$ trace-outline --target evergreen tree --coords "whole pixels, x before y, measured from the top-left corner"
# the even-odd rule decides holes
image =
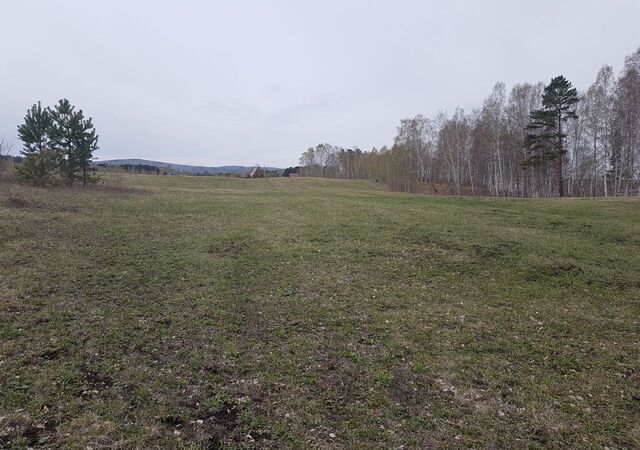
[[[83,184],[91,183],[96,181],[91,166],[94,151],[98,148],[97,144],[98,138],[91,118],[85,119],[82,109],[77,112],[67,99],[61,99],[55,107],[49,109],[53,122],[50,133],[52,145],[61,156],[61,171],[71,184],[76,180],[81,180]]]
[[[21,177],[32,181],[37,184],[44,184],[53,180],[55,174],[65,178],[70,185],[79,179],[84,185],[97,181],[91,164],[93,153],[97,148],[98,136],[93,125],[91,118],[85,118],[82,110],[78,110],[66,99],[62,99],[52,108],[43,108],[39,102],[28,111],[23,124],[18,127],[18,135],[25,145],[22,154],[27,157],[20,170]]]
[[[530,115],[530,122],[527,128],[528,132],[525,139],[525,145],[529,152],[528,157],[524,164],[535,166],[545,165],[549,164],[554,166],[557,174],[558,192],[560,197],[564,197],[564,181],[563,176],[565,156],[567,152],[565,145],[566,134],[564,124],[570,119],[577,119],[576,104],[579,100],[576,89],[572,85],[564,76],[559,76],[552,79],[549,85],[545,87],[542,98],[542,109],[532,111]]]
[[[29,181],[36,185],[56,184],[60,182],[59,172],[60,162],[57,152],[49,148],[43,148],[40,152],[34,153],[26,156],[24,160],[17,170],[19,178]]]
[[[60,169],[63,176],[67,179],[69,183],[73,183],[74,175],[69,163],[69,157],[73,152],[75,135],[79,126],[77,113],[75,111],[75,107],[66,99],[62,99],[52,108],[48,108],[53,121],[50,133],[52,147],[60,156]]]
[[[51,181],[56,173],[60,163],[59,155],[51,149],[50,131],[53,124],[53,120],[48,109],[42,107],[40,101],[28,110],[24,120],[24,123],[18,126],[18,135],[23,143],[23,150],[20,152],[26,157],[23,163],[18,169],[18,173],[21,178],[28,180],[36,184],[45,184]]]
[[[71,153],[68,154],[68,165],[74,179],[79,179],[84,186],[88,183],[93,183],[97,181],[94,175],[95,170],[91,166],[91,162],[93,158],[93,152],[98,149],[97,143],[98,141],[98,136],[93,126],[91,117],[85,120],[81,109],[77,114],[78,118],[77,124],[73,136],[73,147]]]
[[[18,135],[24,145],[23,150],[20,152],[25,156],[34,155],[49,147],[50,143],[49,134],[53,121],[52,117],[47,108],[42,108],[41,103],[39,102],[29,109],[24,119],[24,123],[18,126]]]

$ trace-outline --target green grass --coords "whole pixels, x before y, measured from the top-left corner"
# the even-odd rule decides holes
[[[640,205],[638,199],[538,200],[433,197],[393,193],[367,182],[309,179],[246,180],[206,177],[110,176],[104,186],[88,189],[44,189],[2,185],[0,195],[0,447],[105,448],[439,448],[632,448],[640,446]]]

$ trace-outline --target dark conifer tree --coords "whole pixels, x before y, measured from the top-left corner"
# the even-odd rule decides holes
[[[93,126],[91,118],[85,119],[82,109],[77,112],[67,99],[61,99],[55,107],[49,109],[53,122],[51,134],[52,145],[62,156],[61,170],[71,184],[78,179],[84,184],[95,181],[92,176],[91,162],[93,157],[93,153],[97,148],[98,136]]]
[[[18,126],[18,134],[24,145],[23,153],[26,159],[20,170],[21,176],[38,184],[44,184],[55,181],[54,175],[63,177],[70,185],[79,179],[85,185],[96,181],[91,163],[93,156],[93,152],[97,149],[98,136],[93,125],[91,118],[85,118],[82,110],[78,110],[66,99],[62,99],[52,108],[42,108],[40,102],[34,104],[25,117],[25,122]]]
[[[565,147],[565,140],[567,136],[564,125],[569,119],[577,119],[576,104],[579,100],[576,89],[572,85],[564,76],[559,76],[552,79],[549,85],[545,87],[542,100],[543,109],[531,111],[529,124],[527,128],[528,132],[524,143],[530,154],[524,164],[536,166],[549,164],[554,167],[557,175],[558,193],[560,197],[564,197],[564,180],[563,175],[565,158],[567,151]]]
[[[73,183],[74,177],[74,173],[69,160],[69,156],[73,154],[75,135],[79,127],[79,119],[73,105],[66,99],[62,99],[52,108],[48,108],[53,121],[50,133],[51,142],[54,149],[60,156],[61,165],[60,169],[63,176],[66,177],[69,183]]]
[[[53,121],[50,113],[47,108],[42,108],[41,103],[39,102],[31,107],[27,112],[24,119],[24,123],[18,126],[18,135],[23,144],[23,149],[21,153],[26,156],[34,155],[49,147],[50,143],[49,135]]]
[[[42,107],[40,101],[31,107],[27,112],[24,119],[24,123],[18,126],[18,135],[23,143],[23,148],[21,152],[25,157],[24,161],[18,169],[19,176],[35,184],[45,184],[51,181],[59,166],[60,162],[59,155],[51,149],[51,143],[50,134],[53,120],[48,109]]]
[[[95,182],[94,174],[95,170],[90,166],[93,159],[93,152],[98,149],[97,143],[98,141],[98,136],[93,126],[91,117],[85,120],[81,109],[77,114],[78,118],[77,124],[73,136],[73,149],[68,155],[68,159],[69,167],[73,175],[74,179],[79,179],[83,185]]]

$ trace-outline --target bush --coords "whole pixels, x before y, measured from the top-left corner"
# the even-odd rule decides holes
[[[14,167],[13,163],[13,159],[10,155],[11,146],[10,146],[3,137],[0,141],[0,182],[7,181],[13,179]]]
[[[28,181],[36,185],[58,185],[63,183],[64,181],[60,174],[58,153],[49,149],[45,149],[37,153],[26,156],[22,164],[17,169],[17,173],[19,180]]]
[[[15,173],[12,160],[9,158],[0,158],[0,183],[12,181],[15,177],[14,175]]]

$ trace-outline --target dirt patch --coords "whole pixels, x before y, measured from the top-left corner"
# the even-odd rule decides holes
[[[35,425],[19,421],[5,422],[4,426],[0,426],[0,448],[23,448],[15,446],[18,442],[26,444],[28,447],[47,446],[51,446],[54,441],[54,436],[56,432],[56,423],[53,421],[46,421]]]
[[[13,209],[38,210],[42,210],[54,212],[77,213],[80,211],[80,207],[69,205],[49,205],[36,201],[23,198],[13,197],[9,197],[4,203],[6,207]]]
[[[472,254],[476,259],[481,261],[485,260],[496,259],[507,255],[514,252],[516,248],[516,244],[511,242],[501,242],[494,245],[486,246],[475,244],[471,246],[471,250]]]
[[[215,423],[221,426],[225,429],[229,431],[233,430],[237,427],[238,423],[238,412],[237,408],[235,404],[229,402],[225,402],[218,411],[215,412],[211,417]]]
[[[48,349],[41,353],[40,356],[42,358],[49,361],[58,359],[61,355],[63,353],[62,349],[56,348],[54,349]]]
[[[103,389],[109,387],[113,384],[113,380],[110,376],[101,373],[95,370],[88,368],[81,368],[84,378],[85,382],[88,388],[98,390]]]
[[[159,421],[164,424],[171,427],[177,427],[182,426],[185,422],[183,418],[179,416],[173,415],[168,415],[163,417],[162,416],[159,420]]]
[[[239,425],[239,412],[237,407],[234,403],[227,401],[214,410],[209,409],[205,411],[198,416],[198,422],[206,424],[203,426],[208,427],[203,444],[203,448],[210,449],[219,449],[224,447],[222,446],[233,442],[242,442],[241,436],[235,433]],[[180,427],[186,424],[177,421],[173,422],[162,422],[174,427]]]
[[[247,249],[248,245],[242,238],[226,238],[210,244],[207,249],[207,252],[214,255],[228,257],[238,257]]]
[[[582,274],[583,270],[577,265],[570,263],[551,263],[531,267],[527,272],[524,277],[526,281],[536,281],[547,278],[553,278],[567,276],[574,276]]]
[[[205,449],[208,450],[217,450],[222,448],[222,443],[218,435],[213,435],[208,438],[208,439],[205,445]]]
[[[41,203],[21,198],[15,197],[10,197],[5,200],[5,204],[8,208],[21,209],[40,209],[44,207]]]

